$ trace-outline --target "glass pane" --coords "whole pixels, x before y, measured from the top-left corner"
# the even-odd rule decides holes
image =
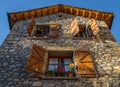
[[[49,63],[50,64],[58,64],[58,59],[56,58],[50,58]]]
[[[65,71],[69,71],[69,69],[70,69],[68,65],[65,65]]]
[[[57,70],[58,69],[58,65],[49,65],[48,71],[49,70]]]
[[[68,59],[64,59],[64,64],[70,64],[71,63],[71,59],[70,58]]]

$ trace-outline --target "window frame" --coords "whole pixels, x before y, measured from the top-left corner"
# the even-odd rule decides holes
[[[90,38],[93,37],[92,31],[90,26],[88,26],[89,27],[89,29],[86,29],[86,25],[85,24],[79,24],[79,32],[75,36],[73,36],[73,38]],[[82,36],[80,36],[82,34]],[[80,33],[82,33],[80,34]],[[81,27],[80,26],[81,26]]]
[[[49,69],[49,65],[53,65],[51,64],[49,64],[50,59],[53,58],[58,59],[58,69],[62,67],[61,64],[62,64],[61,60],[62,62],[62,59],[70,59],[72,64],[73,60],[72,57],[74,56],[71,56],[71,58],[67,56],[49,56],[48,59],[47,68],[47,72]],[[68,65],[69,67],[69,64],[65,64],[63,65]],[[57,64],[52,64],[55,65]]]
[[[41,39],[39,40],[43,39],[47,39],[54,38],[55,39],[59,37],[59,31],[61,27],[61,25],[57,23],[52,23],[50,24],[35,24],[33,27],[31,34],[30,33],[29,38],[34,40],[38,40]],[[38,36],[36,36],[36,34],[35,30],[37,30],[36,27],[37,26],[49,26],[48,30],[47,29],[42,31],[49,31],[47,32],[48,34],[49,35],[45,35],[46,32],[42,32],[45,34],[44,35]],[[44,29],[45,29],[45,28],[44,27]],[[38,35],[39,35],[39,34],[38,33]]]
[[[39,26],[49,26],[49,27],[48,31],[49,30],[48,34],[50,31],[50,24],[36,24],[33,29],[32,32],[31,37],[42,38],[46,38],[46,36],[45,35],[39,36],[34,35],[36,34],[35,30],[37,30],[36,27]],[[45,30],[44,29],[42,33],[44,33]],[[48,36],[47,38],[49,38]]]

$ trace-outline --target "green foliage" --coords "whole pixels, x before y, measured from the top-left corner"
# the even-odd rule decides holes
[[[72,68],[70,68],[68,72],[67,70],[67,73],[74,73],[74,69]]]
[[[52,74],[54,72],[52,70],[48,70],[47,74]]]

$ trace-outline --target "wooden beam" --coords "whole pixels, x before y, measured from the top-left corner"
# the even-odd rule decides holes
[[[35,11],[30,11],[29,14],[30,14],[30,18],[35,18],[36,15],[34,14],[36,14]]]
[[[18,21],[23,20],[23,13],[18,13],[17,12],[16,17]]]
[[[54,13],[58,13],[59,11],[58,7],[59,8],[58,6],[54,6]]]
[[[43,8],[42,11],[42,16],[47,16],[48,15],[47,8]]]
[[[23,17],[24,15],[24,19],[29,19],[30,17],[29,16],[29,12],[24,12]]]
[[[53,14],[54,7],[53,9],[53,7],[49,7],[51,8],[48,8],[48,13],[49,15]]]
[[[84,17],[85,15],[85,10],[82,10],[83,12],[82,16]]]
[[[91,17],[89,18],[95,18],[96,17],[96,13],[92,11],[91,13]]]
[[[96,12],[96,16],[95,18],[96,20],[98,16],[98,12]]]
[[[79,9],[78,11],[78,15],[81,16],[83,16],[83,10]]]
[[[98,13],[97,19],[100,20],[101,20],[102,16],[102,13]]]
[[[90,19],[91,15],[91,11],[89,11],[89,16],[88,16]]]
[[[11,21],[15,21],[16,22],[17,21],[16,14],[10,14],[11,20]]]
[[[104,15],[106,14],[102,14],[101,20],[105,19],[104,18]]]
[[[42,15],[42,10],[40,9],[39,8],[36,12],[36,17],[41,17]]]
[[[89,11],[86,11],[85,9],[84,16],[85,17],[89,17]]]
[[[91,10],[80,8],[70,6],[64,5],[54,5],[56,6],[51,6],[43,8],[36,9],[27,11],[12,13],[8,13],[11,15],[8,17],[10,21],[8,22],[12,23],[9,25],[12,25],[16,22],[22,20],[31,19],[29,18],[36,17],[40,17],[50,15],[56,13],[61,12],[73,15],[86,17],[89,18],[93,18],[97,20],[108,21],[110,21],[110,24],[108,23],[110,27],[113,19],[113,15],[112,13],[102,12],[97,11],[93,10]]]

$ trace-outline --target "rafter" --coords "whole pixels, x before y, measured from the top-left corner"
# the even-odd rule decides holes
[[[11,29],[13,25],[18,21],[22,20],[26,20],[30,19],[34,17],[34,18],[36,17],[40,17],[50,15],[60,12],[69,14],[73,15],[86,17],[89,18],[95,18],[97,20],[101,20],[105,21],[108,27],[111,27],[112,22],[113,18],[113,13],[103,12],[101,12],[93,10],[86,9],[75,7],[64,5],[60,4],[58,5],[50,6],[43,8],[35,9],[27,11],[19,12],[12,13],[8,13],[8,17],[10,26]]]

